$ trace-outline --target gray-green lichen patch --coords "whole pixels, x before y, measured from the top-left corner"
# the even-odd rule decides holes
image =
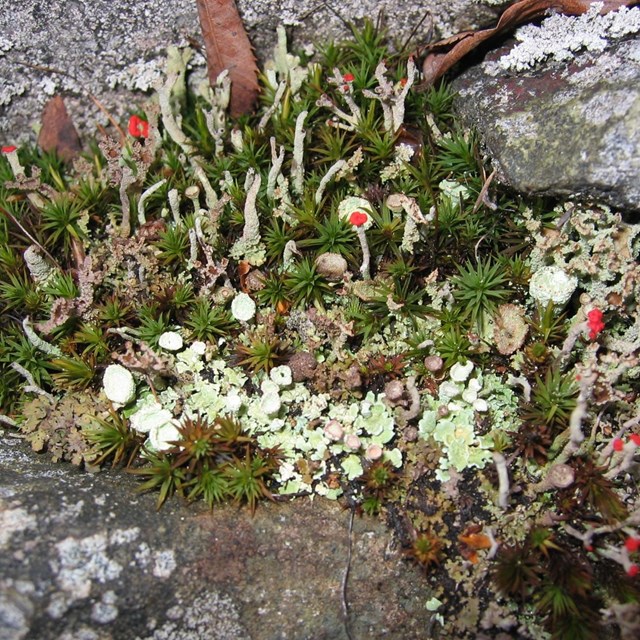
[[[568,62],[556,63],[526,74],[515,75],[497,70],[501,51],[491,55],[489,61],[466,72],[454,84],[459,91],[458,110],[465,121],[479,130],[502,178],[518,190],[530,193],[591,196],[619,208],[634,210],[640,209],[640,189],[637,178],[640,173],[640,95],[638,81],[640,77],[640,40],[633,39],[618,42],[596,56],[588,53],[578,54]]]
[[[554,14],[544,20],[541,25],[526,25],[516,29],[515,38],[519,43],[507,54],[501,57],[497,64],[504,70],[519,72],[530,69],[549,59],[558,62],[570,62],[576,54],[582,51],[601,53],[606,49],[610,41],[618,40],[640,32],[640,9],[623,6],[617,11],[599,15],[604,3],[595,1],[586,13],[579,16],[566,16],[562,14]]]
[[[344,636],[339,586],[347,560],[348,514],[329,501],[266,506],[254,515],[231,507],[209,512],[172,501],[159,514],[154,510],[155,497],[134,495],[135,479],[115,473],[79,474],[77,470],[25,453],[24,445],[15,439],[1,439],[0,486],[13,488],[0,505],[0,530],[6,537],[0,556],[0,639],[5,640],[40,640],[45,637],[72,640],[112,640],[123,638],[146,640],[272,640],[277,637],[310,638],[325,628],[333,639]],[[415,568],[407,565],[391,543],[391,536],[380,522],[356,520],[353,535],[353,551],[349,595],[356,636],[382,640],[390,636],[419,640],[431,614],[424,607],[430,591]],[[84,501],[80,510],[69,510],[69,504]],[[56,486],[51,484],[50,469],[57,470]]]
[[[205,589],[199,589],[194,593],[188,593],[183,597],[178,597],[177,603],[167,611],[167,619],[163,624],[151,629],[149,634],[142,639],[139,635],[137,640],[239,640],[250,640],[250,637],[242,626],[236,606],[232,599],[222,594]]]
[[[93,133],[97,124],[107,125],[105,116],[88,96],[92,94],[119,120],[129,111],[132,90],[149,93],[163,66],[166,48],[170,45],[185,46],[189,40],[201,41],[196,5],[192,0],[89,1],[51,3],[40,0],[1,0],[0,6],[0,76],[4,79],[0,90],[0,135],[2,144],[15,144],[34,137],[32,131],[45,102],[55,93],[63,93],[76,126],[83,132]],[[258,56],[263,59],[270,54],[275,43],[276,26],[284,23],[295,37],[296,46],[348,35],[344,22],[381,15],[394,38],[403,42],[426,14],[426,18],[415,34],[416,45],[428,39],[433,26],[436,38],[484,24],[495,18],[496,11],[468,0],[456,0],[446,3],[434,1],[411,4],[372,0],[342,3],[339,8],[309,0],[240,0],[238,6]],[[204,60],[198,53],[189,65],[202,67]]]
[[[22,507],[12,508],[0,499],[0,549],[5,547],[13,535],[18,532],[22,532],[29,529],[34,529],[36,524],[36,520],[34,516],[30,514]]]

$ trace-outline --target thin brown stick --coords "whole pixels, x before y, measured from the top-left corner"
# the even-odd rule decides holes
[[[36,245],[56,266],[58,269],[62,270],[62,268],[58,262],[45,248],[18,220],[11,212],[0,206],[0,212],[12,221],[32,243]]]
[[[496,174],[495,168],[490,175],[486,179],[473,207],[472,213],[475,214],[483,203],[491,209],[495,210],[496,205],[488,200],[487,196],[489,187],[494,178]]]
[[[350,511],[348,531],[347,561],[343,577],[341,587],[341,600],[344,626],[346,635],[349,640],[353,640],[350,629],[349,620],[349,611],[347,597],[347,587],[350,570],[352,554],[352,539],[355,510],[353,506]]]

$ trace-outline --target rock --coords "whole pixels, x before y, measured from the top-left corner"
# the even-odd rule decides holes
[[[81,133],[94,135],[98,124],[107,125],[106,118],[89,97],[92,93],[121,124],[132,109],[131,91],[139,92],[135,101],[143,103],[140,92],[151,93],[152,85],[163,69],[167,46],[202,42],[195,0],[135,0],[48,2],[41,0],[23,0],[19,2],[2,2],[0,14],[0,127],[3,145],[20,143],[33,135],[31,125],[39,120],[43,106],[53,94],[62,92],[73,122]],[[346,20],[360,21],[366,16],[375,21],[380,13],[391,36],[403,43],[417,27],[412,42],[416,45],[427,41],[433,22],[433,38],[445,37],[458,31],[483,25],[495,19],[498,9],[478,4],[477,0],[462,0],[398,3],[393,0],[348,0],[335,9],[331,3],[319,3],[315,0],[239,0],[237,4],[258,57],[263,60],[271,56],[276,37],[276,25],[285,24],[298,47],[309,41],[322,45],[328,38],[347,36]],[[204,58],[198,53],[191,62],[204,78]]]
[[[291,356],[288,362],[288,365],[292,372],[292,377],[294,382],[301,382],[312,378],[317,367],[317,362],[315,357],[309,352],[297,352]]]
[[[347,560],[349,515],[338,504],[320,499],[260,505],[253,518],[246,508],[224,507],[211,513],[200,503],[189,505],[172,498],[158,513],[155,508],[156,495],[135,495],[136,479],[116,470],[93,475],[34,454],[18,439],[0,438],[0,636],[1,640],[84,639],[88,640],[337,639],[347,638],[342,616],[341,587]],[[378,521],[355,517],[352,537],[353,551],[347,593],[352,638],[423,638],[431,615],[424,606],[430,595],[426,580],[392,548],[390,533]]]
[[[502,70],[497,61],[511,50],[511,44],[489,53],[483,63],[464,71],[452,86],[459,92],[455,105],[465,124],[477,128],[501,180],[520,192],[564,197],[576,195],[580,198],[590,198],[627,211],[640,211],[640,38],[617,42],[596,56],[587,52],[577,55],[572,61],[548,63],[534,71],[523,73]]]
[[[346,259],[339,254],[331,252],[324,252],[316,258],[315,263],[318,272],[330,281],[340,281],[346,272],[347,272],[348,266]]]

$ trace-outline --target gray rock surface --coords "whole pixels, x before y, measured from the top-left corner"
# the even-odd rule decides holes
[[[90,98],[91,93],[117,118],[122,119],[130,109],[132,100],[143,102],[141,92],[150,92],[163,67],[167,46],[202,42],[195,0],[36,0],[0,0],[0,107],[0,144],[16,144],[33,136],[32,128],[39,120],[44,103],[53,93],[62,92],[74,121],[82,133],[95,133],[96,124],[106,124],[107,120]],[[460,0],[399,3],[394,0],[346,0],[340,3],[311,0],[239,0],[238,5],[258,56],[263,59],[270,56],[275,42],[275,29],[278,24],[289,25],[290,36],[300,45],[307,42],[324,43],[328,38],[344,36],[347,32],[343,20],[375,19],[381,12],[393,38],[403,43],[426,14],[432,16],[417,27],[413,44],[423,43],[433,27],[434,38],[491,22],[499,10],[478,4],[476,0]],[[192,61],[193,67],[202,68],[205,59],[199,54]]]
[[[247,509],[223,508],[211,513],[198,503],[188,506],[177,499],[170,500],[159,513],[155,509],[156,496],[135,494],[136,478],[113,471],[92,475],[66,465],[50,463],[45,456],[36,456],[15,438],[0,438],[0,640],[324,640],[347,639],[342,614],[341,585],[347,561],[349,512],[325,500],[260,505],[253,519]],[[347,592],[352,640],[384,638],[418,639],[427,637],[430,619],[424,603],[430,598],[425,579],[393,549],[390,534],[381,523],[355,517],[353,532],[353,554]]]
[[[509,45],[488,54],[484,62],[465,71],[453,84],[459,93],[456,106],[466,123],[479,131],[501,179],[521,192],[569,196],[590,197],[627,211],[640,210],[640,38],[615,43],[599,54],[582,53],[569,62],[548,63],[534,72],[520,73],[501,70],[496,61],[511,50]]]

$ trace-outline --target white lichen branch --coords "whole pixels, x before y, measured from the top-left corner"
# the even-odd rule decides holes
[[[638,449],[638,445],[630,438],[624,445],[621,453],[621,457],[618,458],[617,463],[604,474],[604,477],[610,480],[615,478],[621,473],[629,469],[635,463],[635,455]]]
[[[174,188],[170,190],[168,194],[168,198],[170,209],[172,213],[173,220],[176,226],[178,226],[182,223],[180,212],[180,195],[178,190]]]
[[[376,68],[375,73],[375,77],[378,82],[378,86],[375,91],[365,90],[361,93],[366,97],[380,101],[383,112],[383,122],[385,130],[391,133],[395,133],[404,123],[405,107],[405,101],[409,91],[416,78],[417,71],[415,63],[412,57],[408,59],[407,68],[407,77],[405,82],[395,86],[386,78],[387,68],[385,62],[381,61]]]
[[[587,412],[588,402],[592,395],[593,391],[593,387],[598,375],[589,368],[582,370],[580,377],[580,384],[578,397],[576,401],[576,405],[572,411],[569,422],[569,440],[559,455],[556,459],[557,464],[564,462],[577,453],[580,449],[585,438],[582,428],[582,422],[587,416]]]
[[[281,81],[278,85],[273,102],[262,116],[258,124],[258,131],[262,133],[274,113],[277,109],[281,101],[287,87],[287,81]]]
[[[37,384],[32,374],[27,369],[17,362],[12,362],[11,367],[24,377],[27,383],[24,387],[24,391],[34,393],[42,396],[52,401],[56,400],[54,396],[43,389]]]
[[[355,229],[361,246],[363,257],[362,263],[360,269],[363,279],[367,280],[371,280],[370,267],[371,256],[366,237],[366,233],[363,226],[359,226]]]
[[[140,225],[145,224],[146,222],[145,207],[146,201],[152,194],[163,186],[167,181],[166,179],[162,179],[151,186],[143,192],[140,196],[138,203],[138,221]]]
[[[156,87],[161,111],[162,121],[166,131],[172,139],[182,150],[188,156],[192,155],[197,151],[192,142],[183,132],[174,115],[171,103],[171,92],[179,77],[179,72],[168,73],[164,83],[159,83]]]
[[[334,176],[348,164],[344,159],[340,159],[333,164],[328,170],[321,180],[317,189],[315,195],[314,199],[316,204],[320,203],[324,194],[325,189]]]
[[[304,123],[309,111],[303,111],[298,116],[296,120],[293,151],[293,158],[291,168],[291,172],[292,188],[293,192],[299,195],[303,193],[304,169],[303,159],[304,155],[304,143],[306,132],[304,129]]]
[[[281,173],[282,166],[284,161],[285,151],[284,145],[280,145],[280,149],[277,149],[276,140],[273,136],[270,138],[271,154],[271,167],[268,175],[266,192],[268,197],[272,199],[274,196],[278,178]]]
[[[241,240],[246,243],[256,244],[260,242],[259,219],[256,207],[257,196],[261,185],[261,174],[255,173],[252,181],[247,193],[244,209],[244,226]]]
[[[25,335],[29,341],[33,346],[49,356],[59,358],[63,356],[62,351],[56,346],[47,342],[36,334],[31,324],[29,317],[28,316],[23,319],[22,325]]]
[[[509,477],[506,460],[502,454],[498,452],[493,452],[492,455],[498,475],[498,481],[499,485],[498,490],[498,506],[503,509],[507,509],[508,505],[510,488],[509,481]]]
[[[613,442],[618,439],[621,439],[624,434],[630,429],[640,423],[640,414],[624,422],[617,432],[615,433],[606,446],[599,454],[599,464],[604,465],[611,457],[614,452],[613,446]]]

